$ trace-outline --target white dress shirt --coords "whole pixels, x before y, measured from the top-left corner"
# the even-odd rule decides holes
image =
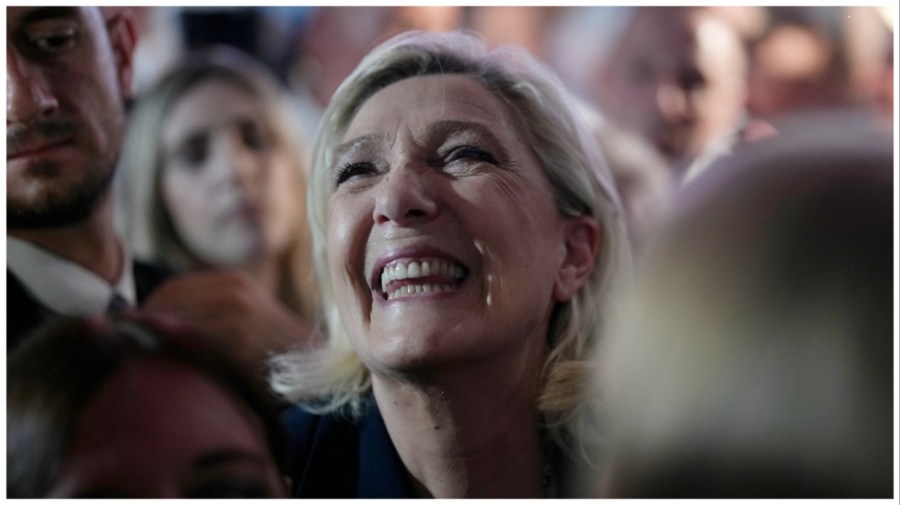
[[[80,265],[26,241],[7,235],[7,267],[39,302],[56,313],[70,316],[102,313],[106,311],[115,293],[123,297],[130,307],[136,306],[136,291],[131,259],[126,249],[122,247],[125,265],[117,282],[112,286],[103,279]]]

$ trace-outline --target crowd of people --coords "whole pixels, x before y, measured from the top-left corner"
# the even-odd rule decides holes
[[[215,9],[7,6],[7,497],[394,498],[728,497],[890,498],[894,491],[894,277],[893,19],[874,8],[635,7],[631,8],[382,7]],[[559,55],[579,52],[560,41],[599,14],[616,22],[579,70]]]

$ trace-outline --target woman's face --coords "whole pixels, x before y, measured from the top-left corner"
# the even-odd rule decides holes
[[[61,464],[60,472],[47,497],[118,498],[152,497],[157,498],[248,498],[285,497],[286,488],[264,437],[260,422],[249,414],[249,410],[219,386],[194,370],[173,362],[154,359],[142,359],[128,364],[115,372],[87,405]]]
[[[271,123],[264,115],[262,103],[237,85],[221,79],[208,79],[193,87],[174,103],[163,123],[162,144],[162,197],[177,233],[185,245],[202,263],[215,267],[240,266],[282,252],[290,241],[296,216],[296,168],[271,131]]]
[[[370,369],[398,371],[431,370],[444,364],[481,363],[494,358],[540,363],[551,311],[555,303],[554,282],[565,256],[564,219],[556,208],[551,190],[523,134],[514,125],[504,104],[478,82],[461,75],[411,77],[380,90],[363,104],[334,153],[328,209],[327,246],[329,273],[342,319],[360,355]]]

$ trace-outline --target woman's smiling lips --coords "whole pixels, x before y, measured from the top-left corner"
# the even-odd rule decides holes
[[[458,261],[445,254],[432,251],[428,252],[420,250],[416,252],[396,252],[380,259],[373,270],[370,286],[383,300],[393,300],[415,296],[452,291],[458,288],[468,274],[468,269]]]

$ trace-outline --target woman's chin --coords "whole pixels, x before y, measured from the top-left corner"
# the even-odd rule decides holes
[[[388,375],[399,374],[415,374],[424,372],[431,373],[446,365],[458,366],[462,354],[458,339],[447,338],[446,329],[434,328],[430,331],[426,328],[421,328],[415,331],[405,332],[392,332],[389,337],[379,339],[373,335],[369,337],[370,341],[365,344],[366,349],[360,349],[360,353],[368,368],[377,374],[381,372]]]

